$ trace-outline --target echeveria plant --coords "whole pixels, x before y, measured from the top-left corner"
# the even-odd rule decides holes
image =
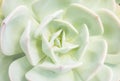
[[[0,33],[0,46],[1,50],[0,59],[0,81],[119,81],[120,79],[120,20],[120,13],[119,0],[115,1],[116,0],[0,0],[0,22],[1,26]]]

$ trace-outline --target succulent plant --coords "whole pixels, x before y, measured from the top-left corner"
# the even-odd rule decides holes
[[[120,59],[119,61],[120,55],[120,13],[119,0],[61,0],[0,0],[0,25],[1,23],[0,32],[0,46],[1,50],[0,55],[0,81],[119,81],[120,79]]]

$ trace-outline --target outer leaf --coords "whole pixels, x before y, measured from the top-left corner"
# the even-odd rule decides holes
[[[97,74],[89,81],[112,81],[113,76],[112,69],[107,66],[103,65],[101,69],[100,68],[99,72],[95,73]],[[115,79],[115,81],[116,81],[116,80]]]
[[[118,17],[112,12],[108,10],[104,9],[103,8],[100,12],[99,10],[99,14],[102,20],[104,27],[104,36],[103,34],[104,38],[104,40],[105,38],[108,43],[108,53],[111,54],[119,53],[120,49],[120,21]]]
[[[65,16],[64,14],[64,19],[67,20],[73,24],[73,26],[75,26],[77,30],[80,30],[81,25],[86,24],[88,27],[90,35],[98,35],[103,33],[103,27],[100,19],[98,15],[86,7],[82,6],[84,5],[76,4],[72,4],[66,11]]]
[[[13,1],[9,0],[3,0],[2,5],[1,3],[2,7],[2,11],[5,17],[9,15],[16,7],[23,5],[30,6],[31,5],[33,1],[31,0],[11,0]],[[9,3],[9,4],[8,5],[8,3]]]
[[[115,65],[111,66],[113,73],[113,77],[112,81],[119,81],[120,79],[120,64],[119,64],[115,66],[113,66]]]
[[[40,21],[46,16],[58,10],[63,9],[70,5],[71,3],[78,2],[78,0],[54,0],[50,1],[46,0],[36,0],[38,1],[34,2],[33,6],[33,10],[38,17],[39,17],[39,21]]]
[[[83,64],[78,70],[79,74],[82,78],[82,79],[86,81],[91,79],[101,67],[103,64],[106,56],[107,50],[107,46],[105,41],[103,40],[99,40],[101,39],[97,40],[94,39],[90,41],[88,47],[87,51],[83,57],[81,61],[83,62]]]
[[[5,56],[0,53],[0,81],[10,81],[9,78],[8,73],[9,65],[16,59],[20,57],[22,56],[20,55],[15,56],[17,55],[14,56],[9,56],[11,57]]]
[[[114,11],[115,8],[115,0],[80,0],[80,4],[84,5],[84,6],[87,6],[89,8],[93,10],[98,10],[102,8],[105,8]],[[95,4],[94,3],[95,3]],[[93,4],[94,4],[94,5]]]
[[[32,67],[29,63],[26,57],[23,57],[19,59],[14,61],[10,66],[9,69],[9,76],[11,81],[27,81],[25,78],[25,73],[29,71]]]
[[[26,74],[26,77],[28,81],[74,81],[74,76],[72,71],[68,71],[63,73],[59,73],[52,70],[45,69],[45,68],[36,67],[34,68]]]
[[[112,81],[119,81],[120,79],[120,58],[119,60],[120,56],[120,52],[119,54],[109,54],[106,59],[105,64],[111,68],[113,75]]]
[[[119,54],[108,54],[106,59],[105,62],[105,63],[118,65],[119,63],[120,65],[120,58],[119,60],[120,56],[120,52]]]
[[[23,32],[23,31],[27,24],[28,20],[32,18],[31,16],[32,16],[31,12],[24,6],[20,6],[18,7],[3,20],[1,28],[0,36],[1,42],[0,40],[2,52],[7,55],[12,55],[17,54],[22,52],[20,47],[19,42],[21,35]]]
[[[24,51],[29,61],[32,65],[34,65],[38,64],[39,61],[45,56],[42,51],[41,46],[41,40],[38,39],[34,37],[34,33],[37,28],[38,25],[39,24],[34,21],[29,21],[27,26],[22,36],[21,37],[20,43],[23,51]]]

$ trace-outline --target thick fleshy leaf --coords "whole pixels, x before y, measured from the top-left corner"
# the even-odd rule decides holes
[[[113,77],[112,81],[119,81],[120,79],[120,64],[116,65],[111,66],[111,68],[113,72]]]
[[[98,10],[102,8],[105,8],[113,11],[115,8],[115,0],[80,0],[80,4],[81,4],[88,7],[89,8],[93,10]],[[94,5],[93,6],[93,4],[94,4]]]
[[[107,66],[103,65],[101,69],[100,68],[99,72],[95,73],[97,74],[89,81],[114,81],[112,80],[113,76],[112,69]],[[116,81],[116,80],[115,79],[115,81]],[[117,79],[117,81],[118,81],[118,80]]]
[[[56,63],[57,62],[58,62],[55,54],[50,44],[44,35],[43,37],[42,35],[42,50],[44,53],[46,55],[52,59],[52,61]]]
[[[49,70],[45,68],[36,67],[34,68],[27,73],[26,76],[27,80],[30,81],[74,81],[74,76],[72,71],[69,71],[61,73],[53,71],[54,70]]]
[[[11,56],[7,57],[9,56],[5,56],[0,53],[0,81],[10,81],[9,78],[8,73],[9,65],[16,59],[20,57],[21,57],[21,55],[17,55]]]
[[[28,81],[25,79],[25,75],[32,67],[29,63],[26,57],[22,57],[22,58],[16,60],[10,65],[9,69],[9,73],[10,81]]]
[[[52,72],[62,73],[70,71],[73,69],[80,67],[82,64],[81,62],[75,62],[77,63],[67,65],[57,64],[50,63],[50,61],[47,61],[37,66],[44,69],[54,71]]]
[[[60,9],[63,9],[70,5],[71,3],[78,2],[78,0],[54,0],[50,1],[46,0],[36,0],[38,1],[34,2],[33,6],[33,10],[38,17],[39,17],[39,21],[40,21],[46,16]]]
[[[11,0],[13,1],[7,0],[3,0],[3,3],[1,4],[2,6],[2,11],[5,17],[9,15],[16,7],[23,5],[30,6],[31,5],[33,1],[31,0]],[[8,3],[9,3],[9,4],[8,5]]]
[[[74,25],[77,30],[80,30],[81,25],[86,24],[88,27],[90,35],[98,35],[103,33],[103,27],[100,19],[98,15],[86,7],[82,5],[78,4],[72,4],[66,11],[64,17],[63,18],[68,21],[72,23],[73,25],[73,27]]]
[[[84,24],[81,28],[82,29],[78,32],[80,32],[79,35],[79,36],[76,41],[79,42],[80,42],[80,48],[76,51],[78,52],[74,52],[76,53],[72,56],[75,57],[79,60],[82,58],[87,48],[89,41],[89,33],[87,25]]]
[[[91,39],[88,46],[87,51],[83,57],[81,61],[83,62],[83,64],[78,70],[80,71],[78,71],[83,80],[85,80],[86,81],[91,79],[101,67],[103,64],[106,56],[107,50],[107,45],[105,41],[106,40],[98,39],[100,40],[96,39],[98,40],[92,39]]]
[[[39,27],[38,28],[35,33],[35,37],[36,37],[40,36],[43,31],[44,31],[46,27],[52,20],[60,17],[63,12],[63,10],[59,10],[57,11],[53,12],[55,13],[50,14],[44,18],[41,22]]]
[[[113,76],[111,81],[119,81],[120,79],[120,64],[116,64],[108,63],[104,63],[112,70]]]
[[[119,81],[120,79],[120,58],[119,60],[120,56],[120,53],[116,54],[108,54],[106,60],[105,59],[105,64],[109,66],[107,67],[110,67],[112,71],[113,75],[112,81]]]
[[[34,33],[38,26],[38,25],[39,24],[34,21],[29,21],[27,26],[22,36],[21,37],[20,43],[21,45],[22,50],[24,51],[29,61],[32,65],[34,65],[38,64],[39,61],[43,58],[44,58],[45,55],[43,53],[41,48],[42,44],[42,43],[41,39],[38,39],[34,37]]]
[[[21,35],[22,34],[24,29],[27,25],[28,20],[32,18],[31,16],[32,16],[31,12],[29,11],[27,7],[23,6],[20,6],[18,7],[13,11],[3,20],[1,28],[0,36],[1,42],[0,40],[1,48],[2,52],[6,55],[12,55],[17,54],[22,52],[20,47],[19,42]]]
[[[108,53],[110,54],[114,54],[119,53],[120,49],[120,21],[118,17],[112,12],[108,10],[104,9],[103,8],[100,12],[99,10],[99,14],[103,23],[104,27],[104,35],[103,33],[104,38],[104,40],[105,38],[108,43]]]
[[[108,54],[106,58],[105,63],[112,64],[117,64],[115,65],[120,64],[120,58],[119,60],[120,56],[120,53],[116,54]]]

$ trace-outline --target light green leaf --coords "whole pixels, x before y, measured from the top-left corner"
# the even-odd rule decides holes
[[[88,7],[89,8],[93,10],[98,10],[104,8],[114,11],[115,7],[115,0],[80,0],[80,4],[81,4]],[[93,4],[94,4],[94,5],[93,6]]]
[[[52,47],[45,36],[43,34],[42,36],[42,50],[44,53],[46,55],[51,58],[54,63],[57,63],[58,61],[55,54],[53,49],[52,48]]]
[[[30,6],[31,5],[33,1],[31,0],[11,0],[13,1],[9,0],[3,0],[3,3],[1,4],[2,6],[2,10],[3,14],[5,17],[9,15],[14,9],[22,5]],[[9,3],[9,4],[8,5],[8,3]]]
[[[40,21],[46,16],[58,10],[63,9],[70,5],[71,3],[78,2],[78,0],[51,0],[53,1],[45,0],[36,0],[38,1],[34,2],[33,7],[32,6],[34,13],[35,11],[35,13],[39,18]]]
[[[57,64],[49,63],[51,62],[47,61],[43,63],[38,65],[38,67],[48,70],[50,70],[57,73],[64,73],[72,70],[76,68],[81,66],[83,64],[80,62],[75,62],[77,63],[67,65]]]
[[[77,39],[74,40],[78,43],[79,42],[80,43],[80,47],[79,48],[75,53],[73,56],[74,57],[76,57],[78,61],[79,60],[82,58],[83,58],[83,56],[87,48],[89,41],[89,33],[87,25],[84,24],[81,28],[79,32],[80,32]]]
[[[43,58],[44,58],[45,55],[43,53],[41,47],[42,49],[42,43],[41,39],[38,39],[34,37],[34,34],[38,26],[38,22],[37,24],[34,20],[29,21],[27,22],[27,26],[24,32],[21,37],[20,42],[21,47],[22,49],[25,53],[27,57],[29,62],[30,62],[30,64],[34,66],[34,65],[38,64],[39,61]]]
[[[100,67],[100,69],[96,74],[90,81],[115,81],[111,79],[114,77],[113,76],[112,69],[107,66],[103,65],[101,69]],[[117,81],[119,80],[114,80]]]
[[[108,53],[111,54],[119,53],[120,49],[120,21],[118,17],[112,12],[106,9],[102,9],[102,10],[98,12],[101,18],[104,28],[104,32],[103,36],[105,40],[106,38],[106,40],[108,43]]]
[[[88,27],[90,35],[98,35],[103,33],[103,27],[101,21],[99,17],[96,13],[92,11],[88,8],[82,5],[78,4],[72,4],[66,11],[64,17],[63,18],[68,21],[72,23],[74,27],[78,30],[80,30],[81,26],[81,25],[86,24]]]
[[[22,52],[21,48],[20,47],[19,42],[21,35],[22,34],[24,29],[27,25],[28,20],[33,18],[31,17],[32,15],[28,8],[24,6],[20,6],[18,7],[12,12],[3,20],[1,28],[0,37],[1,41],[0,41],[2,52],[6,55],[12,55],[17,54]]]
[[[30,81],[74,81],[74,76],[72,71],[69,71],[61,73],[53,71],[54,69],[53,70],[49,70],[45,68],[36,67],[34,68],[27,73],[26,76],[27,80]]]
[[[2,53],[0,53],[0,81],[10,81],[8,74],[9,65],[16,59],[21,57],[23,55],[19,55],[9,56],[10,57],[2,55]]]
[[[106,40],[98,39],[100,40],[91,39],[88,46],[87,50],[84,55],[81,61],[83,62],[83,64],[78,70],[79,73],[82,78],[82,79],[86,81],[91,79],[101,67],[103,64],[106,56],[107,50],[107,45],[105,41]]]
[[[16,60],[10,65],[9,70],[9,76],[11,81],[27,81],[25,78],[26,71],[27,73],[32,67],[29,63],[26,57],[22,57],[22,58]]]
[[[120,58],[119,60],[120,56],[120,53],[116,54],[108,54],[106,58],[105,63],[112,64],[117,64],[115,65],[120,64]]]
[[[111,81],[119,81],[120,79],[120,64],[116,64],[108,63],[104,63],[110,68],[111,68],[113,76]]]
[[[119,81],[120,79],[120,64],[117,65],[112,67],[113,66],[111,66],[113,73],[113,77],[112,81]]]
[[[50,14],[44,18],[41,22],[39,27],[38,28],[35,33],[35,37],[36,37],[40,36],[43,31],[44,33],[44,31],[46,27],[52,20],[60,17],[63,12],[63,10],[60,10],[56,11],[54,13]]]

